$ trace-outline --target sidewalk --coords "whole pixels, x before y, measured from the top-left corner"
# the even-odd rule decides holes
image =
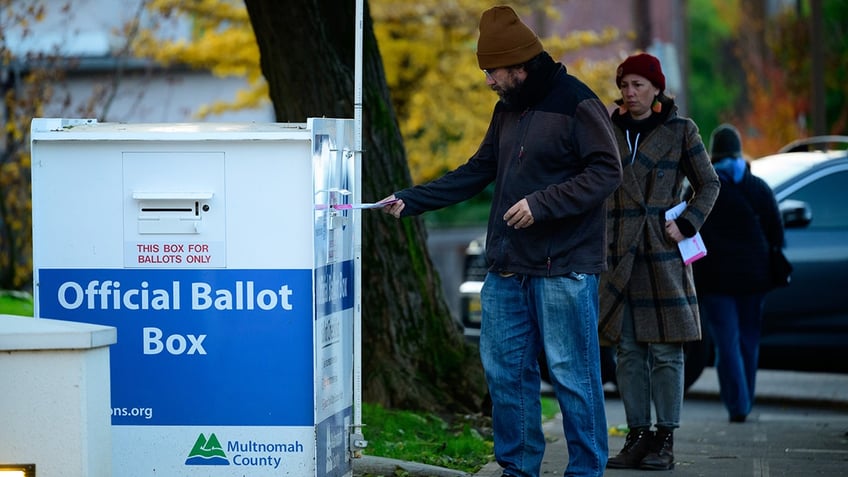
[[[804,373],[766,370],[759,370],[757,378],[757,404],[778,403],[790,405],[823,406],[833,409],[848,409],[848,375]],[[709,474],[696,474],[723,476],[739,475],[731,465],[738,465],[738,460],[713,458],[704,454],[702,444],[688,445],[684,442],[677,442],[675,456],[677,462],[684,461],[684,465],[679,465],[672,471],[663,475],[688,475],[685,462],[689,462],[689,467],[704,468],[690,463],[704,460],[712,470]],[[566,445],[563,435],[561,417],[545,423],[545,431],[548,438],[548,444],[542,466],[541,475],[555,477],[562,475],[568,461]],[[714,368],[708,367],[687,393],[687,399],[718,400],[718,383]],[[608,426],[625,425],[622,405],[616,395],[608,400]],[[501,477],[501,467],[495,462],[491,462],[473,476],[476,477]],[[611,455],[616,454],[624,444],[624,436],[610,436],[609,447]],[[728,429],[741,434],[751,433],[751,428],[743,425],[718,430],[723,433]],[[605,475],[630,475],[643,471],[621,470],[606,471]],[[726,435],[727,447],[732,447],[738,438]],[[680,433],[696,433],[700,431],[682,426]],[[698,437],[680,435],[681,440],[697,441]],[[768,475],[767,466],[764,473],[756,473],[752,475]],[[724,415],[718,425],[724,425]]]
[[[764,370],[758,370],[756,384],[756,399],[758,403],[777,402],[789,404],[803,404],[807,406],[822,405],[848,409],[848,375],[786,371]],[[690,388],[686,396],[699,397],[713,397],[718,400],[718,381],[714,367],[707,367],[700,378]],[[793,386],[787,386],[787,382],[791,382]]]

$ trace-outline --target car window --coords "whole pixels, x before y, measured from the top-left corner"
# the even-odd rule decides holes
[[[845,170],[822,176],[789,194],[786,198],[803,201],[810,205],[812,212],[812,221],[808,228],[817,229],[848,228],[848,189],[846,185],[848,181],[848,171]]]

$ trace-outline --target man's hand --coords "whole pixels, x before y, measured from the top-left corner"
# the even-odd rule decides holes
[[[507,225],[518,229],[526,228],[530,226],[535,222],[527,200],[526,199],[522,199],[511,207],[506,213],[503,218],[507,223]]]
[[[394,194],[393,194],[379,201],[378,203],[393,201],[396,201],[381,208],[384,213],[392,215],[396,218],[400,218],[400,215],[405,205],[403,201],[396,198]]]

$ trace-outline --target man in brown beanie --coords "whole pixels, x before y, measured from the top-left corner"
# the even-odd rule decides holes
[[[464,164],[435,181],[398,191],[384,200],[399,199],[382,209],[397,217],[416,215],[470,199],[495,182],[486,242],[486,256],[489,268],[481,293],[482,317],[480,352],[492,400],[495,455],[505,476],[538,477],[546,444],[541,424],[539,353],[545,353],[549,373],[562,413],[569,458],[565,476],[602,476],[609,456],[597,329],[599,273],[604,270],[607,257],[604,236],[605,200],[621,183],[621,165],[607,110],[595,94],[546,53],[536,34],[508,6],[497,6],[485,11],[480,19],[477,58],[487,83],[499,96],[487,133],[476,153]]]

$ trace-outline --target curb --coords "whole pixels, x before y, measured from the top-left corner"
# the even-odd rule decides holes
[[[426,477],[471,477],[471,474],[456,470],[425,464],[381,457],[364,455],[361,457],[354,459],[352,463],[354,476],[374,475],[375,476],[392,476],[399,475],[398,470],[403,471],[407,473],[403,475]]]

